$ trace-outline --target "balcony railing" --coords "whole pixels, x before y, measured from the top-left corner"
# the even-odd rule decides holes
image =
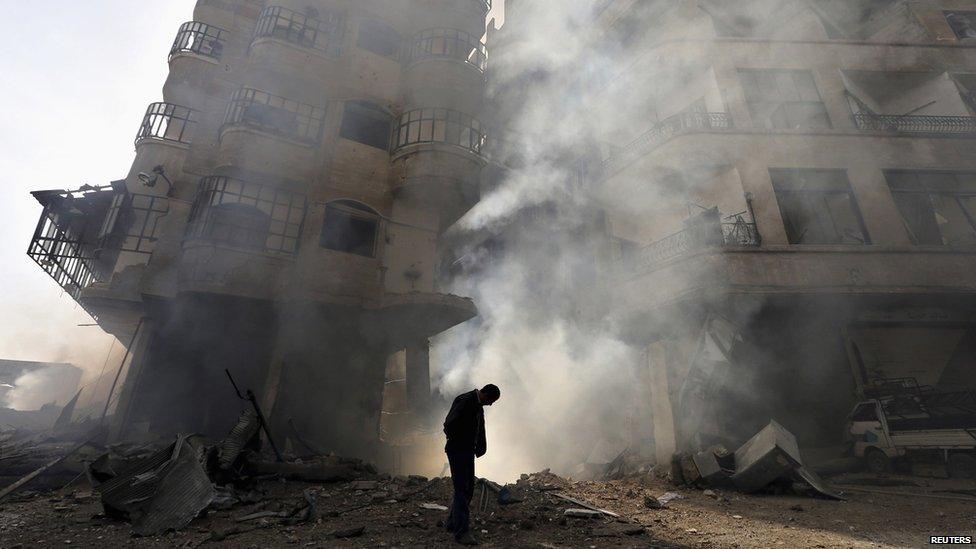
[[[183,24],[180,28],[169,53],[169,60],[184,54],[193,54],[211,58],[216,60],[220,59],[226,42],[227,32],[217,27],[196,21],[192,21]]]
[[[976,134],[976,116],[968,116],[882,115],[862,112],[853,114],[855,123],[858,129],[868,131],[877,131],[957,135]]]
[[[299,102],[251,88],[242,88],[235,92],[226,111],[223,127],[236,126],[246,126],[311,144],[319,143],[325,112],[324,108]]]
[[[426,143],[441,143],[460,147],[476,154],[481,154],[485,143],[486,136],[481,122],[466,114],[448,109],[431,108],[411,110],[402,114],[393,132],[392,147],[393,152],[410,145]]]
[[[109,272],[108,266],[99,259],[99,242],[98,233],[106,213],[117,192],[112,186],[94,187],[87,185],[75,191],[39,191],[31,193],[44,207],[28,249],[28,255],[70,295],[77,300],[81,291],[95,281],[103,279]]]
[[[759,247],[762,241],[755,223],[746,221],[739,217],[731,222],[700,224],[689,227],[642,248],[622,259],[628,267],[641,270],[649,268],[693,251],[713,247]]]
[[[186,237],[188,242],[201,239],[223,245],[275,255],[290,256],[296,253],[306,212],[307,202],[305,195],[286,191],[278,188],[221,176],[205,177],[201,182],[191,214]]]
[[[186,107],[169,103],[157,102],[149,105],[143,119],[142,123],[135,139],[135,146],[147,140],[159,140],[185,144],[191,144],[193,131],[196,124],[195,111]]]
[[[328,12],[323,15],[310,16],[279,6],[269,6],[263,10],[256,24],[253,38],[271,37],[280,39],[290,43],[322,52],[331,56],[340,56],[343,34],[343,19],[338,13]]]
[[[649,130],[631,142],[616,151],[600,165],[600,176],[605,177],[617,172],[628,164],[647,154],[676,135],[704,131],[719,131],[731,129],[733,125],[731,116],[727,113],[693,112],[683,112],[665,119],[656,124]]]
[[[488,54],[487,46],[479,38],[460,30],[441,28],[423,30],[414,37],[412,46],[408,54],[408,62],[413,62],[425,59],[453,59],[465,62],[482,72],[486,71]]]

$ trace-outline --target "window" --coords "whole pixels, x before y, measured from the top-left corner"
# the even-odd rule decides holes
[[[767,129],[814,129],[831,127],[827,113],[819,95],[812,73],[798,70],[744,70],[739,71],[746,99],[755,123]]]
[[[946,11],[944,14],[948,23],[954,32],[957,38],[962,39],[969,39],[976,38],[976,12],[972,11]]]
[[[976,244],[976,174],[961,174],[955,173],[890,171],[885,174],[888,184],[912,242],[918,245],[933,245],[960,246]]]
[[[235,92],[225,114],[224,125],[242,125],[255,127],[261,130],[312,144],[319,142],[325,112],[324,108],[302,103],[254,89],[245,87]]]
[[[375,257],[377,236],[379,227],[379,216],[376,212],[361,204],[351,201],[344,200],[331,203],[326,206],[325,217],[320,238],[320,244],[323,248],[370,258]]]
[[[328,12],[322,15],[312,7],[303,14],[280,6],[269,6],[264,9],[256,22],[254,38],[271,37],[287,41],[303,47],[311,48],[332,56],[339,56],[343,37],[343,20],[338,13]]]
[[[410,145],[420,143],[443,143],[459,146],[479,155],[486,139],[480,122],[472,117],[463,113],[449,109],[431,108],[413,110],[402,114],[393,136],[393,144],[394,150]]]
[[[204,23],[194,21],[185,23],[181,26],[170,50],[170,59],[180,54],[189,53],[196,54],[217,59],[221,57],[226,39],[227,33],[221,29]]]
[[[385,110],[374,104],[363,101],[348,101],[345,105],[342,123],[340,129],[340,137],[348,139],[386,151],[389,146],[391,127],[391,119]]]
[[[790,244],[866,244],[870,243],[860,212],[844,170],[799,170],[771,169],[770,173]]]
[[[304,195],[288,192],[277,188],[225,177],[216,176],[204,178],[201,182],[188,227],[188,238],[206,238],[227,245],[289,255],[296,253],[306,208],[306,199]]]
[[[360,23],[357,44],[361,48],[379,55],[396,59],[400,48],[400,37],[394,28],[382,22],[371,20],[365,20]]]

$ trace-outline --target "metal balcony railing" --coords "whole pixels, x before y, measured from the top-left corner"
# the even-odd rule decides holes
[[[886,115],[867,113],[861,113],[853,114],[854,121],[858,129],[868,131],[877,131],[957,135],[976,134],[976,116],[952,116],[904,115]]]
[[[98,259],[98,232],[110,203],[118,192],[111,186],[94,187],[87,185],[75,191],[37,191],[32,193],[42,206],[43,210],[28,249],[28,255],[70,295],[77,300],[81,291],[92,283],[105,277],[109,270]]]
[[[213,243],[275,255],[290,256],[297,252],[307,207],[307,200],[305,195],[287,191],[274,187],[221,176],[211,176],[201,180],[187,230],[186,241],[203,239]]]
[[[250,127],[310,144],[314,144],[320,142],[325,108],[299,102],[251,88],[240,88],[232,97],[225,115],[223,127],[236,126]]]
[[[196,21],[192,21],[183,24],[180,28],[169,53],[169,60],[183,54],[194,54],[215,59],[220,59],[226,42],[227,32],[217,27]]]
[[[344,24],[343,18],[338,13],[328,12],[314,17],[279,6],[269,6],[263,10],[256,23],[253,38],[271,37],[276,38],[304,47],[323,52],[332,56],[339,56],[341,52]]]
[[[413,44],[408,54],[407,62],[413,62],[425,59],[453,59],[465,62],[483,72],[487,69],[488,48],[479,38],[460,30],[444,28],[435,28],[422,31],[413,38]]]
[[[601,177],[609,176],[618,171],[631,162],[647,154],[676,135],[704,131],[719,131],[731,129],[733,125],[731,116],[727,113],[695,112],[683,112],[665,119],[656,124],[649,130],[631,142],[616,151],[600,164],[600,173]]]
[[[157,102],[149,105],[135,139],[135,146],[147,140],[161,140],[184,144],[191,144],[193,131],[196,124],[195,111],[183,106],[162,102]]]
[[[481,122],[467,114],[448,109],[430,108],[409,111],[402,114],[393,132],[392,149],[394,153],[405,146],[424,143],[441,143],[460,147],[476,154],[481,155],[485,144],[486,136]]]
[[[646,269],[693,251],[713,247],[760,247],[762,240],[755,223],[746,221],[739,217],[730,222],[694,225],[637,250],[631,256],[623,258],[628,267],[635,269]]]

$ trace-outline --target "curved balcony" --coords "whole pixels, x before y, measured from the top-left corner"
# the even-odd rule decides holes
[[[211,176],[201,180],[188,225],[185,244],[194,241],[203,240],[226,247],[278,256],[292,256],[297,252],[299,239],[307,209],[307,200],[305,195],[287,191],[273,187],[222,176]]]
[[[667,118],[657,123],[649,130],[623,147],[617,150],[599,166],[599,172],[596,179],[601,180],[615,174],[631,163],[650,152],[676,135],[698,132],[720,131],[732,129],[733,125],[731,116],[727,113],[695,112],[683,112]]]
[[[275,38],[305,48],[312,49],[331,56],[339,56],[341,52],[344,24],[342,16],[334,12],[304,14],[279,6],[269,6],[262,11],[256,23],[252,43],[262,38]]]
[[[324,108],[296,101],[251,88],[244,87],[234,93],[227,109],[221,131],[221,135],[228,127],[245,127],[255,129],[310,145],[320,142],[325,112]]]
[[[472,34],[460,30],[445,28],[434,28],[421,31],[414,37],[412,45],[407,55],[407,62],[411,63],[431,59],[445,59],[461,61],[475,68],[483,74],[487,68],[488,50],[486,44]]]
[[[228,33],[222,29],[202,22],[192,21],[181,25],[170,51],[169,56],[169,62],[181,55],[197,55],[215,60],[219,60],[222,56]]]
[[[484,127],[481,122],[469,115],[451,109],[427,108],[408,111],[402,114],[393,131],[392,146],[392,154],[396,155],[401,150],[412,145],[427,144],[443,144],[460,148],[480,156],[485,145],[486,137]]]
[[[148,141],[161,141],[189,145],[192,141],[193,131],[196,124],[196,112],[192,109],[174,104],[162,102],[157,102],[149,105],[147,109],[134,142],[136,146]]]

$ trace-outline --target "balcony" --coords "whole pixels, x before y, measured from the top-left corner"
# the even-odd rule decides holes
[[[412,63],[429,59],[451,59],[461,61],[475,68],[483,74],[487,66],[488,50],[486,44],[476,37],[464,31],[444,28],[435,28],[422,31],[414,37],[412,46],[408,53],[407,62]]]
[[[183,106],[162,102],[157,102],[149,105],[135,139],[135,145],[137,146],[148,141],[158,141],[174,143],[188,146],[192,141],[193,131],[197,123],[195,111]]]
[[[226,42],[227,32],[217,27],[196,21],[192,21],[183,24],[179,30],[169,53],[169,61],[182,55],[195,55],[216,60],[221,58]]]
[[[466,114],[449,109],[429,108],[409,111],[402,114],[393,132],[392,147],[393,154],[411,145],[426,144],[444,144],[460,148],[480,156],[485,144],[486,136],[483,125],[476,119]]]
[[[244,87],[234,93],[227,109],[221,131],[221,135],[229,127],[247,127],[290,139],[309,145],[314,145],[320,142],[325,112],[324,108],[299,102],[251,88]]]
[[[252,42],[264,38],[275,38],[302,47],[318,51],[333,57],[338,57],[341,53],[344,30],[344,21],[340,14],[328,12],[321,15],[317,10],[304,14],[279,6],[269,6],[263,10],[256,24]]]
[[[193,242],[204,241],[226,247],[262,253],[266,255],[289,257],[296,254],[307,207],[307,201],[304,195],[272,187],[221,176],[205,177],[201,182],[188,225],[185,246]]]
[[[860,112],[852,115],[858,130],[867,131],[872,131],[906,133],[916,133],[938,135],[951,135],[976,136],[976,116],[970,116],[888,115]]]
[[[761,246],[762,240],[755,223],[746,221],[741,214],[727,218],[722,222],[718,222],[718,217],[713,221],[693,224],[680,231],[644,247],[629,255],[622,258],[622,262],[627,270],[645,271],[683,255],[696,251],[711,248],[748,248]]]
[[[603,179],[617,173],[629,164],[652,151],[675,136],[682,134],[730,130],[733,126],[732,118],[728,113],[710,112],[683,112],[667,118],[655,124],[652,128],[628,144],[614,151],[609,158],[605,159],[600,165],[597,179]]]

